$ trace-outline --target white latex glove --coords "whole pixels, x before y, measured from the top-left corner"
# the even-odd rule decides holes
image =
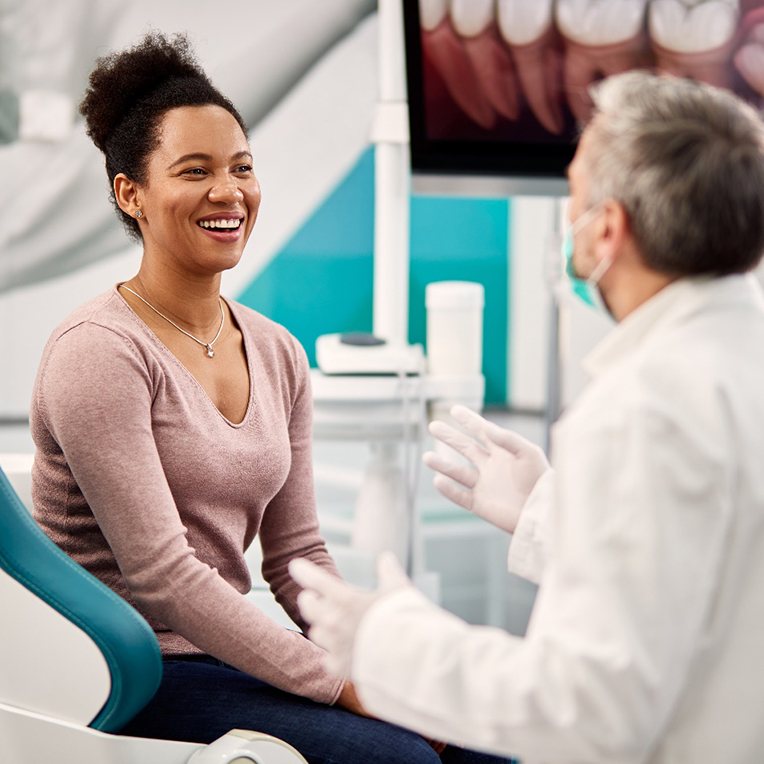
[[[378,588],[374,591],[366,591],[342,581],[306,559],[293,559],[288,566],[292,578],[304,589],[298,596],[298,606],[302,616],[310,626],[308,637],[317,645],[327,651],[324,662],[329,671],[343,677],[349,677],[352,664],[352,653],[356,634],[364,614],[379,599],[392,592],[411,585],[410,581],[392,552],[384,552],[379,556],[377,564]]]
[[[432,435],[461,454],[470,464],[463,464],[433,452],[426,452],[423,456],[424,463],[439,474],[434,477],[433,484],[440,493],[456,504],[472,512],[505,531],[514,533],[523,507],[537,481],[550,466],[542,449],[519,435],[490,422],[464,406],[454,406],[449,413],[466,432],[461,431],[442,421],[433,421],[429,429]]]

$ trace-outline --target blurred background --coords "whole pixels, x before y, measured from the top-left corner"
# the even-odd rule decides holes
[[[303,344],[314,367],[316,338],[327,333],[372,330],[376,188],[373,130],[379,91],[378,8],[374,0],[230,0],[224,6],[205,0],[134,0],[130,4],[109,0],[0,0],[0,453],[30,460],[33,448],[28,429],[29,398],[42,349],[52,329],[75,307],[136,273],[141,249],[129,241],[110,205],[102,157],[85,134],[77,109],[95,58],[134,43],[149,30],[186,33],[211,79],[236,105],[247,123],[263,196],[258,222],[239,266],[224,276],[223,292],[286,326]],[[408,204],[408,342],[426,344],[425,286],[433,281],[468,280],[483,286],[482,361],[485,414],[542,444],[546,443],[552,398],[554,414],[583,387],[579,361],[606,331],[609,323],[580,305],[557,300],[561,192],[540,194],[528,187],[419,192],[415,183]],[[430,574],[431,594],[466,620],[524,631],[534,588],[504,572],[508,538],[441,499],[430,486],[430,478],[414,469],[417,536],[423,571]],[[318,433],[314,444],[321,525],[332,545],[350,547],[348,568],[359,582],[371,580],[371,557],[350,545],[353,521],[370,454],[356,439]],[[466,39],[473,35],[463,8],[494,5],[451,3],[452,20],[445,2],[422,2],[423,25],[441,12],[433,27]],[[457,101],[449,106],[464,121],[479,105]],[[555,124],[542,105],[529,99],[539,123]],[[444,94],[453,86],[453,73],[445,69],[436,84]],[[431,29],[422,27],[425,46]],[[417,442],[415,455],[429,444]]]

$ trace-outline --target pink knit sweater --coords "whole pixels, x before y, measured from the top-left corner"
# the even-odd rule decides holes
[[[245,596],[252,586],[243,553],[257,535],[263,549],[263,574],[279,602],[297,623],[301,623],[295,602],[299,589],[287,573],[289,560],[303,556],[337,573],[317,528],[311,459],[311,396],[307,363],[303,349],[283,327],[236,303],[228,303],[243,335],[251,383],[248,409],[241,424],[232,424],[218,410],[199,383],[127,305],[115,288],[75,311],[51,336],[40,363],[31,409],[31,428],[36,447],[32,487],[36,518],[48,535],[78,562],[136,607],[155,629],[164,656],[205,652],[284,690],[326,703],[335,701],[342,682],[326,672],[321,661],[322,651],[299,633],[285,629],[270,620]]]

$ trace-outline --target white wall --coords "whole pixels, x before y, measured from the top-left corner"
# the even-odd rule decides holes
[[[139,254],[136,248],[92,266],[60,278],[26,288],[15,289],[0,296],[0,326],[5,337],[3,351],[0,355],[0,419],[24,417],[28,414],[30,398],[37,367],[44,345],[52,331],[71,311],[88,299],[104,291],[111,285],[128,277],[137,269]],[[91,360],[84,356],[81,363],[86,364]]]

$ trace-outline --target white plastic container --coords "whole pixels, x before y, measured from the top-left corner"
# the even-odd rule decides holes
[[[484,305],[484,287],[480,283],[461,281],[443,281],[427,284],[425,292],[425,302],[427,314],[427,350],[428,372],[431,376],[467,376],[480,375],[482,368],[483,313]]]

